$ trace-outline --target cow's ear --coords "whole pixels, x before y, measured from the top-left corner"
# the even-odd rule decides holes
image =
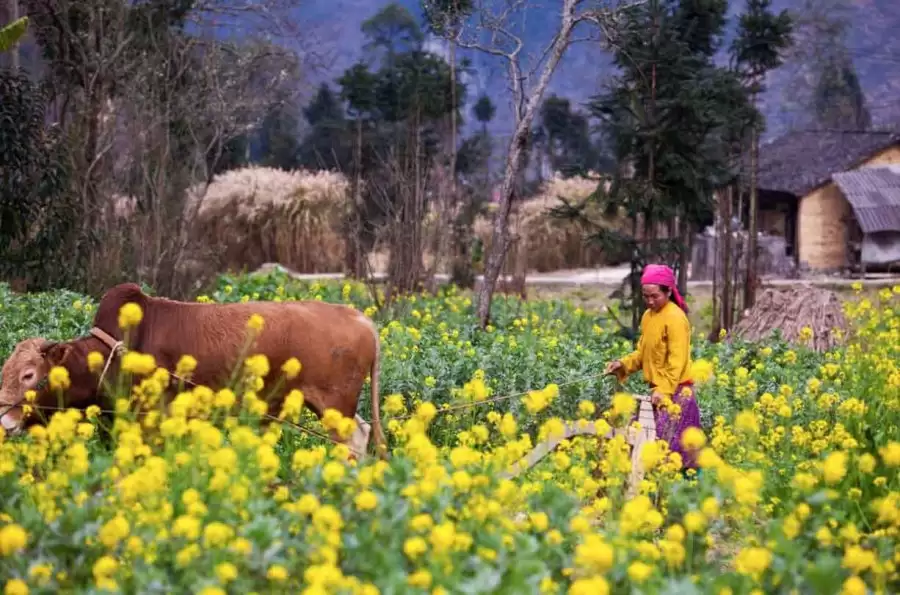
[[[48,342],[41,346],[41,354],[50,366],[59,366],[63,364],[70,354],[73,348],[69,345],[56,342]]]

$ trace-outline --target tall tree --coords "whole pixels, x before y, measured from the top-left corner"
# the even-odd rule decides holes
[[[585,115],[573,110],[569,100],[552,94],[542,104],[539,116],[539,129],[543,143],[543,149],[551,168],[566,177],[585,173],[596,168],[598,161],[597,149],[591,141],[588,120]]]
[[[482,132],[486,134],[487,132],[487,126],[490,121],[492,121],[496,113],[496,108],[490,97],[483,93],[478,99],[473,107],[473,114],[475,118],[482,126]]]
[[[488,125],[496,113],[496,109],[488,95],[481,95],[472,108],[472,114],[481,125],[481,129],[465,140],[460,149],[456,170],[456,174],[467,180],[458,214],[453,223],[454,230],[453,239],[454,256],[451,266],[451,282],[459,287],[470,288],[475,285],[475,270],[471,250],[471,243],[475,240],[474,233],[475,219],[489,199],[491,187],[490,178],[490,160],[493,147],[492,139],[488,131]]]
[[[70,260],[62,261],[57,256],[61,245],[67,245],[72,227],[77,223],[77,212],[68,193],[68,175],[59,133],[47,128],[45,122],[46,94],[21,71],[0,70],[0,149],[0,279],[20,281],[29,290],[42,290],[76,282],[80,268]]]
[[[370,243],[374,242],[374,222],[372,201],[363,199],[363,178],[373,167],[365,158],[373,153],[369,149],[371,143],[364,143],[364,132],[370,132],[370,136],[378,135],[374,125],[378,117],[377,100],[377,77],[360,61],[347,70],[337,81],[341,88],[339,97],[347,103],[349,114],[354,121],[352,169],[344,169],[352,173],[354,210],[348,230],[347,255],[347,267],[350,274],[357,278],[362,278],[366,273],[367,254]]]
[[[355,142],[353,134],[349,129],[342,98],[335,93],[327,83],[322,83],[310,103],[302,109],[303,115],[308,124],[309,128],[298,149],[298,158],[300,166],[312,169],[323,169],[340,171],[353,177],[353,152],[349,146]],[[351,104],[355,106],[363,102],[360,98],[352,97]],[[366,111],[362,111],[354,116],[363,117]],[[359,89],[348,84],[348,88]]]
[[[737,38],[732,42],[731,53],[736,67],[750,93],[754,107],[760,93],[765,91],[765,74],[783,64],[783,52],[792,42],[793,23],[786,9],[776,14],[771,10],[771,0],[747,0],[744,13],[739,18]],[[750,128],[749,225],[749,236],[746,273],[744,288],[744,308],[751,308],[755,302],[758,271],[757,259],[758,199],[757,179],[760,126],[754,124]]]
[[[367,40],[363,48],[369,52],[375,52],[373,58],[378,59],[378,52],[384,52],[382,59],[387,66],[392,66],[394,56],[403,53],[421,49],[424,38],[422,31],[412,14],[407,9],[397,2],[391,2],[374,15],[362,23],[361,30]]]
[[[275,102],[263,119],[258,133],[260,141],[261,163],[266,166],[288,170],[296,169],[300,162],[300,144],[299,121],[296,106],[286,98]]]
[[[578,205],[563,204],[557,215],[581,218],[597,231],[592,238],[607,249],[630,259],[631,273],[618,293],[630,303],[632,331],[636,331],[643,308],[640,293],[639,272],[648,261],[662,259],[682,272],[687,252],[686,241],[691,224],[710,215],[712,190],[730,175],[722,140],[729,123],[747,106],[747,95],[734,73],[713,64],[712,58],[721,43],[726,5],[725,1],[701,2],[689,0],[651,0],[627,11],[616,27],[617,46],[613,57],[619,72],[610,90],[591,101],[592,113],[601,120],[604,132],[617,157],[618,166],[615,178],[608,192],[602,184],[590,201],[599,200],[601,209],[612,213],[623,207],[632,224],[630,234],[608,231],[585,215],[588,200]],[[669,237],[657,238],[659,223],[680,220],[680,230],[669,224]]]
[[[429,193],[427,186],[435,175],[435,160],[441,147],[448,117],[465,99],[465,89],[458,81],[453,85],[449,66],[443,58],[423,50],[419,27],[404,8],[391,4],[363,25],[368,47],[379,50],[380,60],[373,65],[358,62],[339,79],[341,94],[356,125],[354,165],[358,209],[385,221],[390,249],[389,275],[391,279],[389,296],[401,293],[413,288],[423,274],[422,251],[422,226]]]
[[[421,0],[426,20],[431,31],[449,40],[449,55],[451,98],[452,105],[459,105],[454,94],[457,84],[457,47],[456,40],[462,21],[470,15],[473,9],[473,0]],[[451,109],[449,116],[450,139],[450,158],[447,168],[450,180],[449,192],[439,210],[441,228],[451,223],[452,216],[459,206],[459,198],[457,190],[458,128],[458,109]],[[432,275],[436,273],[448,241],[453,244],[461,240],[452,236],[448,238],[446,234],[440,233],[436,235]]]

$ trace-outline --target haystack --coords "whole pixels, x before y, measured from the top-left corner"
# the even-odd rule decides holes
[[[198,239],[220,258],[220,268],[235,270],[257,267],[266,262],[277,262],[303,273],[332,272],[343,268],[344,242],[340,227],[347,214],[350,203],[349,182],[342,174],[328,171],[285,171],[274,168],[252,166],[220,173],[205,191],[198,188],[191,193],[188,213],[201,201],[197,211]]]
[[[755,305],[734,328],[734,335],[749,341],[763,342],[771,337],[773,331],[780,329],[783,338],[790,343],[807,347],[819,352],[824,352],[838,345],[842,337],[846,335],[847,323],[842,307],[842,301],[835,292],[825,289],[807,286],[785,289],[768,288],[758,297]],[[803,330],[807,326],[812,332],[811,338],[805,337]]]
[[[576,222],[554,218],[550,213],[551,208],[560,206],[560,196],[576,204],[595,191],[599,182],[600,177],[581,177],[565,178],[555,175],[543,184],[536,195],[514,204],[510,224],[514,234],[522,239],[513,246],[507,260],[506,274],[514,274],[517,260],[524,257],[527,270],[543,272],[565,269],[604,266],[610,264],[600,247],[585,241],[586,230]],[[586,214],[594,221],[609,229],[621,227],[623,219],[617,216],[606,217],[594,203],[590,203]],[[490,249],[493,214],[477,218],[474,231],[482,241],[486,252]]]

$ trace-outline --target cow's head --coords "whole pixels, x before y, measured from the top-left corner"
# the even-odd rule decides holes
[[[47,377],[50,367],[45,358],[43,350],[50,342],[42,338],[29,338],[18,343],[2,368],[2,381],[0,381],[0,423],[5,430],[14,431],[20,427],[22,423],[25,393],[30,390],[37,390]]]
[[[19,342],[3,366],[0,384],[0,423],[7,432],[16,433],[31,423],[38,421],[40,416],[34,413],[25,420],[23,407],[26,403],[26,393],[31,390],[35,391],[34,406],[57,406],[57,396],[48,385],[49,371],[55,366],[65,366],[69,372],[71,385],[64,393],[65,406],[77,407],[86,406],[94,401],[96,382],[89,373],[86,361],[86,349],[81,340],[69,342],[57,342],[39,338],[30,338]]]

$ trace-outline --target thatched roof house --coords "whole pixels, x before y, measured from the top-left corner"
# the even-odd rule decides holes
[[[900,165],[900,131],[795,131],[760,146],[758,187],[759,197],[759,231],[782,236],[787,240],[788,251],[800,265],[819,271],[838,271],[869,265],[883,265],[900,260],[900,226],[895,218],[900,216],[894,184],[897,173],[883,166]]]

